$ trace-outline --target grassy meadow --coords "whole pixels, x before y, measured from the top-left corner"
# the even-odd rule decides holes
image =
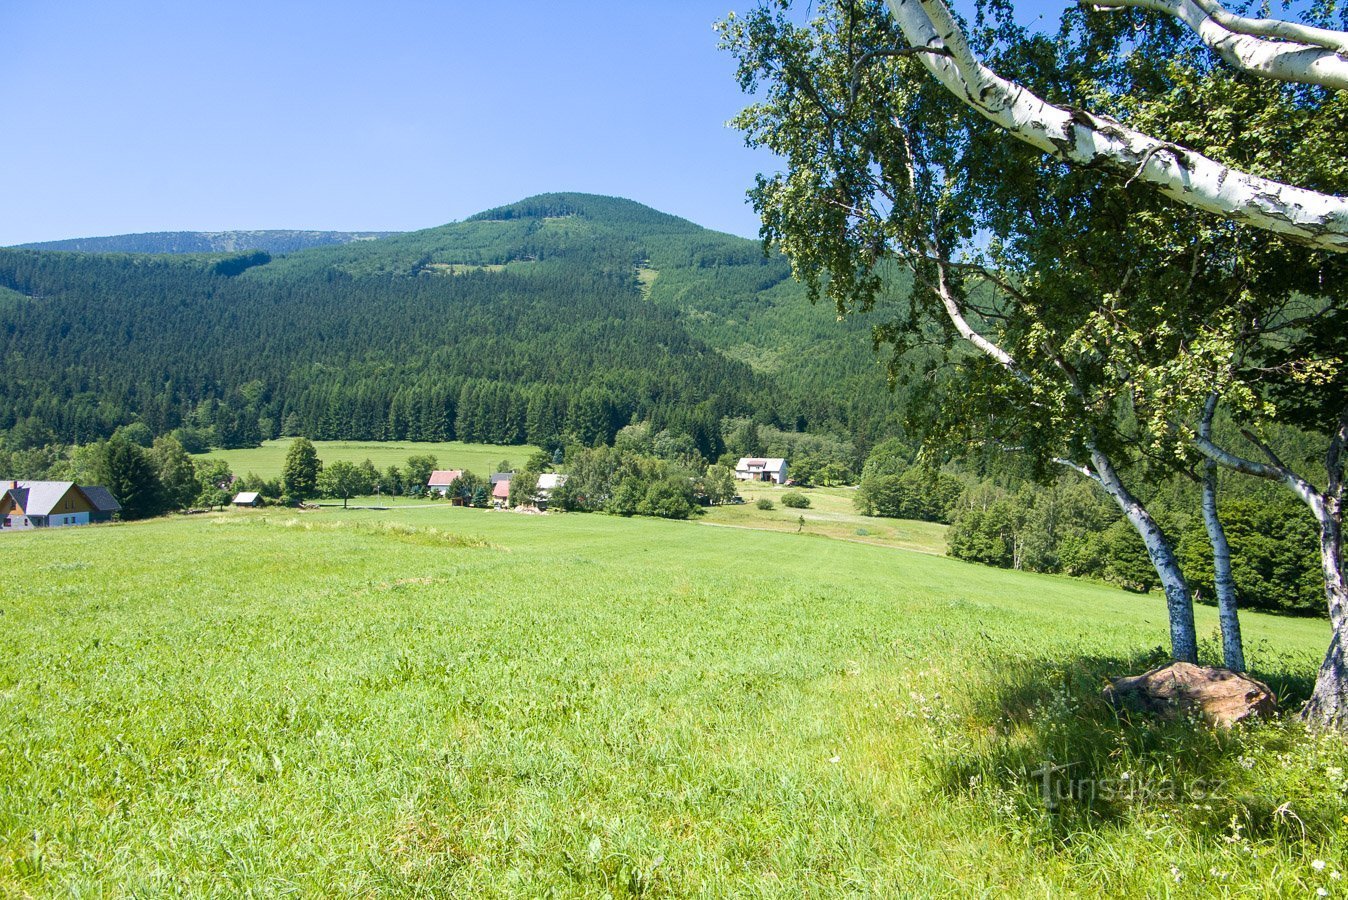
[[[0,895],[607,896],[687,897],[960,896],[1341,896],[1348,867],[1348,756],[1341,738],[1312,738],[1289,718],[1232,731],[1118,719],[1098,698],[1105,675],[1141,671],[1166,635],[1163,602],[1077,581],[977,567],[937,556],[822,536],[582,514],[527,515],[436,506],[390,510],[244,511],[9,535],[0,544],[7,578],[0,580]],[[1246,616],[1251,664],[1293,703],[1305,695],[1329,630],[1319,621]],[[1204,635],[1216,631],[1213,610],[1198,609]]]
[[[864,516],[856,512],[853,505],[856,489],[847,487],[802,489],[757,482],[738,483],[738,492],[746,503],[711,507],[699,521],[711,524],[795,533],[822,535],[842,540],[886,546],[942,555],[946,552],[946,526],[935,523]],[[801,494],[809,499],[810,507],[803,509],[785,507],[780,500],[789,491]],[[755,502],[764,498],[773,501],[773,509],[758,510]]]
[[[318,457],[325,462],[346,461],[358,464],[368,458],[381,472],[391,465],[403,468],[409,455],[434,455],[442,469],[466,469],[484,476],[491,474],[501,461],[508,461],[515,466],[521,466],[539,449],[529,445],[508,446],[457,442],[438,442],[313,441]],[[264,442],[259,448],[227,450],[215,449],[201,456],[208,459],[224,459],[236,475],[256,474],[266,479],[280,478],[285,458],[293,439],[281,438]]]

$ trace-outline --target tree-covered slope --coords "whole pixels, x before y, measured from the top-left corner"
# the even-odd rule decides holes
[[[229,253],[260,250],[272,254],[284,254],[321,246],[349,244],[353,242],[375,240],[387,236],[393,232],[359,232],[280,230],[247,230],[218,232],[160,232],[71,239],[17,245],[21,249],[94,253],[140,253],[163,254]]]
[[[0,249],[0,357],[10,375],[0,386],[0,428],[13,444],[88,440],[138,418],[158,432],[184,425],[210,429],[226,444],[243,444],[295,429],[322,438],[518,441],[605,440],[635,417],[688,431],[708,453],[717,450],[717,423],[726,415],[753,415],[785,425],[871,433],[883,427],[892,406],[862,322],[838,323],[830,310],[810,305],[780,258],[765,256],[757,242],[718,233],[623,199],[553,193],[484,212],[462,222],[377,240],[309,249],[284,256],[118,255]]]

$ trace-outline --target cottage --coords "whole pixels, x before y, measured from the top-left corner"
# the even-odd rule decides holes
[[[779,458],[746,458],[740,458],[736,466],[736,479],[743,481],[751,481],[772,482],[778,484],[784,484],[787,480],[787,464],[785,459]]]
[[[427,487],[429,491],[440,493],[442,496],[448,493],[449,488],[452,483],[463,475],[463,470],[435,470],[428,479]]]
[[[509,504],[510,480],[506,479],[492,483],[492,497],[494,506],[498,508],[507,508]]]
[[[13,481],[6,482],[0,497],[0,528],[21,530],[30,528],[63,527],[109,521],[121,506],[106,488],[95,486],[83,488],[69,481]]]

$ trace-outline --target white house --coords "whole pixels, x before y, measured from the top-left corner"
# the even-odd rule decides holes
[[[786,460],[781,458],[756,458],[744,457],[739,460],[736,466],[736,479],[743,481],[752,481],[773,482],[777,484],[784,484],[788,478]]]
[[[21,530],[30,528],[59,527],[110,521],[114,513],[122,507],[106,489],[100,486],[83,487],[70,482],[11,480],[0,485],[0,528]]]
[[[429,491],[437,492],[443,495],[447,494],[451,484],[463,475],[463,470],[434,470],[429,478],[427,486]]]

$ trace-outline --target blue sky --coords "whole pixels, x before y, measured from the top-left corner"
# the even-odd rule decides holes
[[[430,227],[543,191],[576,190],[625,196],[734,234],[753,235],[757,226],[743,193],[771,160],[751,153],[724,123],[743,105],[728,56],[718,51],[711,25],[735,0],[607,3],[561,2],[220,3],[60,2],[0,0],[0,77],[6,125],[0,144],[0,245],[57,238],[146,231],[281,228],[400,230]]]
[[[732,77],[733,61],[717,49],[711,22],[751,3],[734,0],[630,0],[626,2],[311,2],[231,3],[0,0],[0,85],[5,125],[0,151],[0,244],[146,231],[269,228],[404,230],[431,227],[543,191],[572,190],[625,196],[723,231],[753,237],[758,223],[743,197],[755,173],[776,168],[770,156],[749,151],[726,122],[745,102]]]

